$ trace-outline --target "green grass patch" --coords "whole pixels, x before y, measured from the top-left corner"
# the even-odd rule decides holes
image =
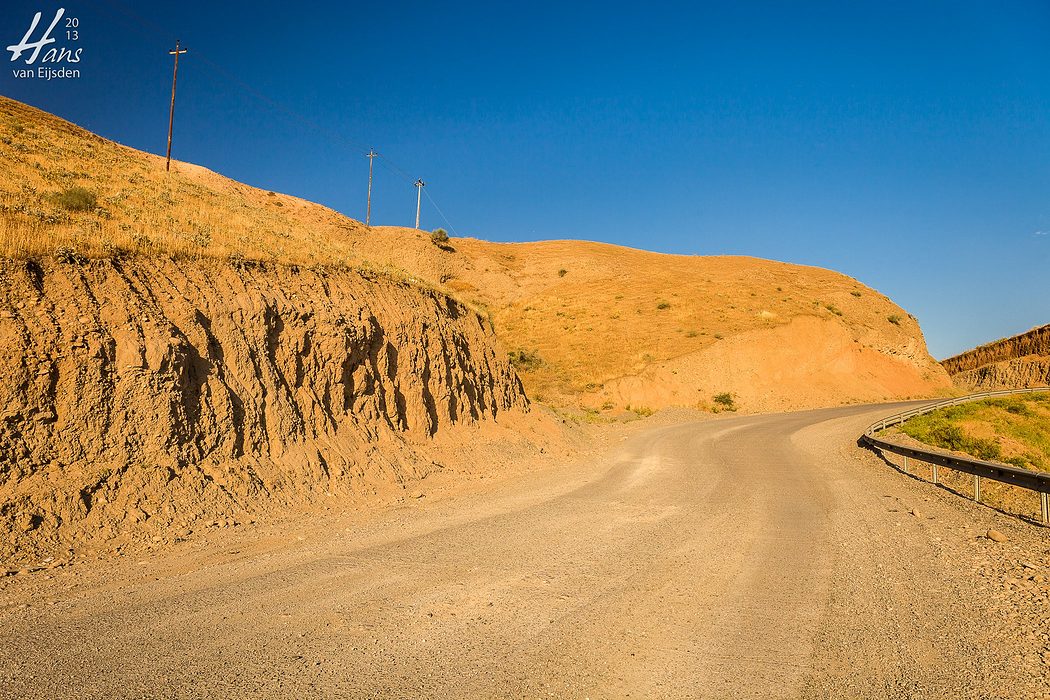
[[[900,431],[928,445],[960,452],[982,459],[999,461],[1030,469],[1050,471],[1050,393],[1011,396],[982,400],[939,410],[910,420],[900,426]]]

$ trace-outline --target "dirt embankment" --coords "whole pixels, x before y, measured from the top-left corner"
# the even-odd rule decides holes
[[[957,385],[969,390],[978,391],[1045,386],[1050,384],[1050,324],[1015,336],[984,345],[943,361],[943,365]]]
[[[0,345],[8,364],[0,379],[0,557],[56,552],[88,539],[110,540],[131,531],[170,537],[204,519],[242,519],[328,498],[339,501],[405,485],[440,470],[441,445],[452,451],[495,435],[495,419],[523,420],[529,406],[518,379],[483,317],[447,296],[397,280],[350,271],[162,260],[105,260],[74,264],[5,261],[0,264]]]

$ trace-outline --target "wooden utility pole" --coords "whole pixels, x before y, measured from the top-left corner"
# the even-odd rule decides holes
[[[414,183],[417,188],[417,206],[415,222],[415,228],[419,230],[420,224],[420,219],[421,199],[422,189],[425,185],[425,182],[420,179],[416,179],[418,180]]]
[[[367,200],[366,219],[365,223],[366,227],[370,226],[371,198],[373,175],[373,168],[374,158],[380,155],[370,148],[369,154],[366,154],[370,161],[369,168],[369,174]]]
[[[174,55],[174,61],[173,78],[169,118],[169,126],[167,144],[167,150],[166,171],[170,171],[171,149],[176,90],[177,74],[179,55],[187,53],[187,49],[180,49],[180,43],[177,39],[175,50],[169,51],[169,55]]]

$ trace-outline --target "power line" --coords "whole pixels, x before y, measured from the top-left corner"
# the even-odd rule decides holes
[[[381,156],[379,160],[387,169],[407,182],[412,182],[412,178],[406,173],[395,165],[385,156]],[[422,187],[420,189],[434,207],[446,225],[452,231],[455,236],[459,235],[456,231],[437,203],[427,190]],[[419,217],[417,212],[416,228],[419,228]]]
[[[395,165],[390,159],[384,156],[381,160],[381,163],[390,171],[407,182],[411,183],[413,182],[413,178],[400,168]]]
[[[270,97],[211,59],[205,54],[195,49],[195,59],[208,65],[218,74],[247,93],[279,112],[310,127],[324,137],[358,152],[363,151],[367,148],[370,153],[373,149],[355,141],[309,118],[290,107]],[[105,0],[112,9],[128,18],[146,30],[145,34],[169,35],[169,31],[156,23],[136,13],[117,0]],[[416,179],[409,175],[387,157],[374,154],[386,168],[407,183],[414,184]],[[428,191],[424,193],[451,230],[455,231]],[[366,211],[366,225],[370,224],[370,186]],[[370,158],[370,182],[372,170],[372,162]]]
[[[423,193],[434,207],[442,219],[452,232],[454,236],[459,237],[459,235],[455,228],[450,222],[443,212],[428,192],[424,188]]]
[[[332,139],[352,147],[356,150],[364,150],[366,146],[348,139],[343,135],[319,124],[306,116],[268,96],[226,69],[220,64],[208,58],[207,54],[195,49],[196,59],[207,64],[224,78],[277,111],[303,123]],[[134,12],[116,0],[106,0],[108,5],[150,32],[166,35],[169,34],[168,30]]]

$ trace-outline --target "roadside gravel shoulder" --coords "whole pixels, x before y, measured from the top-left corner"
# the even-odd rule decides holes
[[[826,461],[845,501],[836,516],[843,535],[837,539],[837,585],[833,588],[827,618],[837,623],[826,626],[818,642],[818,653],[829,661],[807,679],[805,695],[840,697],[955,697],[1050,698],[1050,531],[898,470],[871,451],[856,445],[865,420],[845,418],[805,428],[794,436],[795,445]],[[995,542],[986,535],[991,529],[1006,534],[1006,542]]]

